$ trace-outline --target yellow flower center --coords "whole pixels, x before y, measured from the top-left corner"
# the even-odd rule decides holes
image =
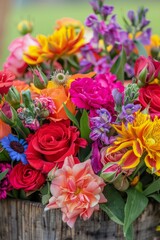
[[[81,191],[80,187],[79,189],[78,187],[75,192],[75,195],[78,195]]]

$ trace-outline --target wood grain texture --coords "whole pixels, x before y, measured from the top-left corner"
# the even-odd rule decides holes
[[[35,202],[7,199],[9,200],[0,201],[0,240],[98,240],[124,240],[122,231],[121,227],[116,224],[108,219],[107,215],[103,212],[95,212],[89,221],[85,221],[85,222],[79,219],[76,223],[74,228],[70,229],[66,224],[62,222],[61,218],[61,214],[60,210],[51,210],[47,212],[44,212],[44,207],[39,203],[33,203]],[[134,224],[134,229],[135,235],[134,240],[160,240],[160,233],[155,231],[156,226],[160,223],[160,204],[150,204],[146,210],[141,216]]]

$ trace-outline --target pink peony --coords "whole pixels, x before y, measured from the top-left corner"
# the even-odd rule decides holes
[[[115,82],[116,80],[116,76],[111,73],[107,73],[105,74],[101,74],[97,75],[94,79],[90,78],[79,78],[72,82],[70,90],[71,98],[71,99],[76,106],[80,108],[84,108],[88,110],[93,109],[98,109],[103,107],[105,108],[112,113],[113,111],[114,113],[114,100],[112,94],[112,90],[116,88],[120,91],[118,92],[123,92],[124,88],[121,82]]]
[[[63,214],[62,218],[64,222],[66,222],[70,227],[74,227],[73,226],[78,216],[79,216],[85,220],[89,219],[95,210],[99,210],[99,203],[103,203],[107,201],[102,192],[105,185],[104,181],[98,176],[94,174],[92,169],[90,159],[82,163],[75,164],[74,158],[70,156],[66,158],[63,167],[60,169],[55,171],[55,176],[51,184],[51,192],[53,196],[50,198],[49,203],[45,208],[45,210],[60,208]]]
[[[23,36],[15,39],[10,45],[8,49],[9,49],[10,53],[10,54],[3,66],[5,70],[8,70],[13,73],[18,77],[22,76],[24,73],[28,65],[24,62],[23,57],[23,53],[27,50],[30,45],[34,46],[38,45],[37,41],[32,37],[31,36],[30,34],[27,34]]]

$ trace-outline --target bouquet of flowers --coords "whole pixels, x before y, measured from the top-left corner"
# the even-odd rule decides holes
[[[145,27],[150,23],[146,18],[147,9],[142,8],[136,13],[132,11],[128,11],[128,18],[124,18],[126,30],[122,29],[116,21],[116,17],[113,13],[113,7],[105,5],[102,0],[92,0],[90,3],[94,12],[86,20],[87,29],[79,21],[68,18],[58,20],[52,34],[48,36],[40,35],[36,37],[31,36],[32,24],[27,21],[22,21],[17,27],[23,35],[12,42],[9,47],[10,54],[0,72],[0,92],[1,96],[0,109],[0,200],[8,197],[26,199],[33,201],[41,201],[45,206],[45,210],[60,208],[62,212],[62,220],[72,227],[79,216],[84,220],[89,219],[94,211],[101,209],[114,221],[123,226],[124,236],[129,240],[132,235],[132,224],[147,206],[148,202],[155,200],[160,202],[160,131],[160,71],[159,52],[160,40],[159,36],[151,34],[151,29]]]

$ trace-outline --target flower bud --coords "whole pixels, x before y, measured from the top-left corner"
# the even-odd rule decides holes
[[[33,30],[33,26],[32,22],[31,22],[27,20],[24,20],[20,22],[17,27],[18,30],[21,35],[26,35],[24,34],[31,33]]]
[[[127,190],[129,186],[129,182],[125,175],[120,175],[113,183],[114,187],[118,190],[121,191],[126,191]]]
[[[18,117],[18,115],[15,109],[7,102],[5,102],[0,111],[0,119],[7,124],[12,128],[14,128],[17,133],[19,137],[24,138],[26,138],[29,133],[29,130],[28,129],[24,127],[22,123]]]
[[[101,175],[99,175],[103,178],[105,182],[110,182],[110,183],[115,181],[117,178],[117,177],[121,175],[122,171],[121,172],[121,168],[117,163],[109,162],[111,163],[107,163],[103,168],[101,172]]]
[[[37,87],[39,89],[43,89],[47,87],[48,83],[48,79],[46,75],[38,68],[33,70],[34,77],[33,82],[36,88]]]
[[[8,124],[12,127],[12,124],[13,126],[15,122],[16,123],[17,114],[15,110],[12,108],[8,102],[5,102],[2,107],[0,113],[0,119],[4,122]]]
[[[13,86],[11,87],[10,87],[8,92],[5,96],[5,100],[10,103],[13,107],[17,109],[19,107],[21,99],[20,94],[17,89]]]

